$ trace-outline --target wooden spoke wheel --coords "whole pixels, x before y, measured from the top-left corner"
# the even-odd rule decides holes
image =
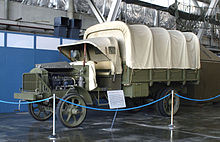
[[[49,119],[52,115],[52,107],[50,103],[48,102],[41,102],[39,103],[29,104],[28,109],[29,109],[29,113],[31,114],[33,118],[39,121],[45,121]]]
[[[157,99],[159,99],[169,94],[170,94],[170,96],[156,103],[156,109],[159,114],[163,116],[170,116],[171,114],[172,98],[172,96],[171,91],[174,90],[174,93],[178,93],[173,89],[171,88],[168,88],[164,89],[161,93],[160,91],[157,95]],[[174,99],[173,102],[174,100],[173,109],[174,109],[173,114],[175,115],[177,112],[179,108],[180,102],[180,100],[178,96],[174,95]]]
[[[72,128],[79,126],[84,120],[86,116],[86,108],[84,108],[77,106],[71,104],[60,100],[57,107],[57,113],[58,117],[63,125],[67,127]],[[80,96],[76,94],[67,94],[61,99],[63,99],[70,102],[84,106],[86,106],[86,104],[83,98]]]

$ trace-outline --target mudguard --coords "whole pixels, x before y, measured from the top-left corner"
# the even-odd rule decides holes
[[[73,86],[75,87],[70,89],[65,93],[67,94],[72,93],[76,93],[76,90],[78,94],[82,97],[83,97],[84,101],[85,99],[86,105],[93,105],[93,102],[91,97],[87,90],[81,87],[75,86]]]

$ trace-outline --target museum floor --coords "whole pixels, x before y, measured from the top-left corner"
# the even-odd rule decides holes
[[[56,131],[59,138],[54,141],[59,142],[104,142],[123,141],[121,142],[136,141],[140,142],[143,141],[157,142],[161,141],[186,142],[188,141],[193,142],[215,142],[220,141],[220,104],[214,105],[196,106],[181,106],[174,122],[175,128],[172,133],[168,126],[171,119],[163,117],[154,114],[154,111],[149,107],[136,113],[126,112],[119,112],[116,119],[113,131],[109,131],[114,113],[105,112],[89,111],[86,119],[80,127],[72,129],[67,128],[61,125],[60,121],[56,121],[57,127]],[[0,141],[3,142],[7,141],[11,142],[18,141],[49,142],[48,136],[52,134],[52,120],[41,122],[35,120],[26,112],[18,112],[20,113],[0,114]]]

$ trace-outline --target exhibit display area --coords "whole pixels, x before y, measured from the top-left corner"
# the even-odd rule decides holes
[[[0,86],[1,90],[0,103],[0,141],[48,141],[59,142],[112,141],[185,141],[220,141],[219,130],[220,78],[219,74],[220,66],[220,31],[219,0],[194,0],[190,1],[178,0],[169,0],[165,1],[153,0],[57,0],[50,1],[44,0],[39,1],[25,0],[0,0],[0,77],[1,81]]]
[[[148,103],[151,100],[156,100],[170,94],[173,89],[175,93],[188,97],[193,97],[188,95],[188,86],[198,87],[203,85],[203,82],[200,82],[200,71],[207,70],[200,67],[200,46],[199,41],[196,35],[192,33],[182,33],[178,31],[168,31],[162,28],[149,28],[143,25],[128,25],[122,22],[116,21],[95,25],[86,30],[84,35],[84,39],[70,44],[66,44],[58,46],[58,50],[69,59],[71,60],[71,63],[64,62],[39,64],[28,73],[23,73],[23,87],[20,93],[15,93],[15,98],[30,101],[34,101],[49,98],[54,94],[61,99],[57,101],[57,113],[58,117],[65,126],[70,127],[74,127],[78,126],[84,121],[86,114],[86,108],[69,104],[69,102],[83,106],[90,105],[94,106],[105,105],[100,103],[100,100],[107,100],[107,91],[112,90],[123,90],[126,100],[128,108]],[[29,103],[29,109],[32,116],[38,120],[48,120],[52,114],[52,100],[44,102],[38,103],[36,107]],[[164,116],[171,116],[171,95],[156,104],[156,109],[158,113]],[[173,113],[176,114],[179,108],[180,100],[175,94],[173,104],[174,108]],[[209,98],[215,96],[216,94],[209,93],[205,98]],[[209,50],[201,50],[208,55]],[[181,45],[176,45],[178,40]],[[205,97],[200,93],[200,98]],[[140,35],[138,31],[143,31]]]

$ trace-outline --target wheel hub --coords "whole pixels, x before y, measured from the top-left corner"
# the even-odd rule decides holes
[[[67,112],[74,115],[78,114],[78,109],[73,106],[69,106],[69,109],[68,107]]]
[[[71,111],[71,113],[75,115],[76,114],[78,113],[78,109],[73,108]]]

